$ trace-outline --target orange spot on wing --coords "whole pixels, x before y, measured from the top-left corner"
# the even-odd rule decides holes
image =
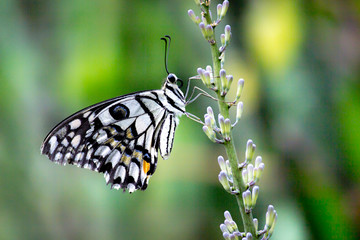
[[[149,163],[145,161],[143,161],[143,168],[145,175],[150,169],[150,163]]]

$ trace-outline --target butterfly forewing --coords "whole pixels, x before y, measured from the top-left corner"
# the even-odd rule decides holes
[[[178,123],[178,117],[185,112],[185,101],[182,93],[175,84],[167,82],[161,90],[145,91],[122,96],[99,103],[84,109],[70,116],[55,127],[44,140],[41,150],[42,154],[47,155],[51,161],[64,165],[68,163],[103,173],[108,184],[117,189],[127,189],[132,192],[138,189],[145,190],[148,184],[149,179],[156,169],[158,153],[165,159],[169,156],[172,148],[175,129]]]

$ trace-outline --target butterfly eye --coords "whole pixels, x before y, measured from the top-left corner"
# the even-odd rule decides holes
[[[170,83],[175,83],[177,79],[175,75],[173,74],[169,74],[167,78]]]

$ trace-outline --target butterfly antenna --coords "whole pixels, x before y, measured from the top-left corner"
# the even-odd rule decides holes
[[[164,59],[165,63],[165,67],[167,74],[169,74],[168,67],[168,51],[169,53],[168,49],[170,48],[171,37],[169,35],[166,35],[160,39],[163,40],[164,40],[165,44],[165,55]],[[170,39],[169,40],[169,42],[168,42],[166,38]]]

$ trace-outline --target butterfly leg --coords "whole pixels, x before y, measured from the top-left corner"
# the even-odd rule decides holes
[[[212,96],[208,93],[202,89],[196,86],[193,89],[192,93],[189,99],[191,100],[186,101],[186,105],[187,105],[193,102],[199,97],[202,95],[210,98],[216,101],[218,101],[218,99]],[[195,92],[195,90],[198,90],[202,93],[200,93],[193,98],[192,98]]]
[[[191,77],[188,79],[187,87],[185,95],[185,99],[186,99],[189,92],[190,82],[192,80],[200,80],[201,79],[199,75]]]
[[[203,125],[205,125],[204,122],[202,122],[200,118],[195,115],[191,114],[192,113],[185,112],[185,115],[190,119]]]

